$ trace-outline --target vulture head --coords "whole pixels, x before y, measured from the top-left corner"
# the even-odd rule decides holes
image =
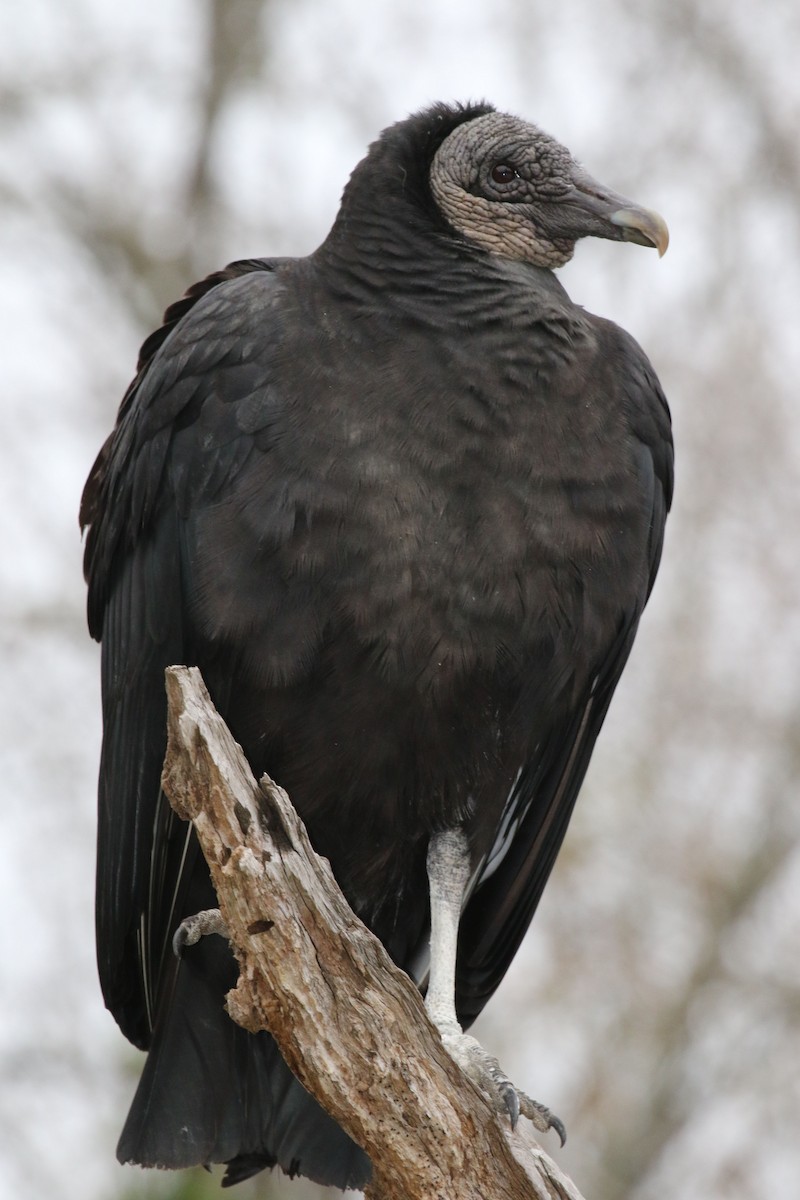
[[[662,218],[598,183],[561,144],[534,125],[507,114],[489,112],[457,126],[442,142],[430,166],[430,189],[443,215],[454,228],[487,250],[549,268],[561,266],[571,258],[577,240],[588,235],[656,247],[662,255],[668,244],[668,230]]]
[[[343,214],[347,215],[349,197],[378,208],[385,202],[397,217],[394,202],[402,195],[428,223],[457,234],[483,250],[545,268],[557,268],[571,259],[577,239],[588,236],[639,243],[665,253],[669,235],[664,219],[596,181],[573,157],[564,146],[536,126],[485,104],[454,106],[438,104],[387,129],[355,171],[344,197]],[[403,223],[415,220],[407,208]]]

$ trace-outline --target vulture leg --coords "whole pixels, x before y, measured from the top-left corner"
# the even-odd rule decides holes
[[[496,1058],[487,1053],[474,1037],[464,1033],[457,1017],[455,1001],[455,979],[459,921],[471,870],[468,842],[463,829],[451,829],[431,836],[427,855],[431,916],[430,959],[429,981],[425,1003],[428,1014],[438,1030],[445,1048],[474,1083],[483,1091],[496,1111],[507,1113],[513,1128],[521,1114],[531,1120],[537,1129],[543,1132],[553,1128],[564,1145],[566,1135],[563,1123],[550,1110],[515,1087],[503,1072]],[[172,945],[176,957],[181,957],[185,948],[194,944],[207,935],[216,934],[229,940],[228,930],[219,909],[208,909],[184,919],[175,932]]]
[[[466,1074],[487,1096],[497,1112],[507,1112],[513,1129],[521,1112],[543,1133],[551,1128],[557,1132],[563,1146],[566,1136],[562,1122],[544,1106],[517,1089],[502,1071],[496,1058],[487,1053],[474,1037],[464,1033],[457,1018],[455,1002],[455,982],[458,930],[463,901],[471,871],[468,841],[462,829],[453,829],[432,835],[427,856],[431,914],[430,973],[425,1004],[428,1014],[440,1033],[444,1046]]]
[[[219,909],[206,909],[184,919],[175,931],[172,942],[173,952],[177,958],[182,957],[184,949],[197,943],[202,937],[212,934],[216,934],[230,940],[229,932]]]
[[[461,829],[453,829],[431,835],[427,857],[427,865],[430,893],[431,922],[429,982],[425,1001],[428,1014],[443,1038],[464,1036],[456,1015],[455,1000],[455,979],[458,929],[464,895],[470,875],[469,849],[466,836]]]

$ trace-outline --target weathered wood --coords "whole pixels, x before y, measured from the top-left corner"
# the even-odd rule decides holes
[[[226,1000],[231,1017],[249,1030],[269,1029],[295,1074],[368,1154],[375,1167],[369,1200],[582,1200],[574,1187],[520,1126],[514,1135],[496,1119],[485,1100],[446,1053],[411,980],[392,963],[381,944],[352,913],[325,860],[317,856],[286,793],[266,776],[257,784],[240,749],[212,704],[198,670],[177,667],[168,669],[169,741],[163,776],[164,789],[177,813],[194,823],[240,967],[239,983]]]

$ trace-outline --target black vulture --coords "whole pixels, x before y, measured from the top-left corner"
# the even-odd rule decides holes
[[[165,666],[196,665],[257,776],[266,771],[285,787],[356,912],[426,992],[429,1011],[460,1062],[476,1049],[465,1030],[497,989],[531,920],[564,836],[580,785],[657,571],[673,484],[669,409],[649,360],[629,334],[573,304],[553,273],[586,235],[666,249],[663,220],[596,182],[560,144],[534,126],[485,104],[435,105],[385,130],[352,174],[330,235],[310,257],[238,260],[190,288],[143,345],[137,373],[86,484],[82,504],[90,631],[102,644],[103,744],[100,768],[96,919],[99,969],[106,1004],[131,1042],[149,1053],[118,1149],[120,1161],[171,1167],[227,1162],[227,1184],[274,1165],[341,1188],[364,1185],[369,1161],[293,1078],[268,1034],[245,1034],[222,1010],[237,969],[226,941],[210,936],[176,957],[170,943],[184,919],[216,902],[192,829],[176,819],[159,789],[165,742]],[[517,1095],[502,1075],[492,1097],[516,1116]]]

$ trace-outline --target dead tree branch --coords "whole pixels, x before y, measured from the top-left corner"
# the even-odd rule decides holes
[[[523,1130],[512,1135],[493,1115],[486,1102],[446,1053],[411,981],[390,960],[383,947],[350,910],[325,860],[317,856],[286,793],[266,776],[257,784],[241,751],[211,702],[198,670],[179,667],[168,669],[169,741],[163,776],[164,789],[178,814],[194,823],[240,967],[240,979],[226,1001],[232,1018],[249,1030],[269,1029],[296,1076],[368,1154],[374,1166],[370,1200],[581,1200],[578,1191]]]

